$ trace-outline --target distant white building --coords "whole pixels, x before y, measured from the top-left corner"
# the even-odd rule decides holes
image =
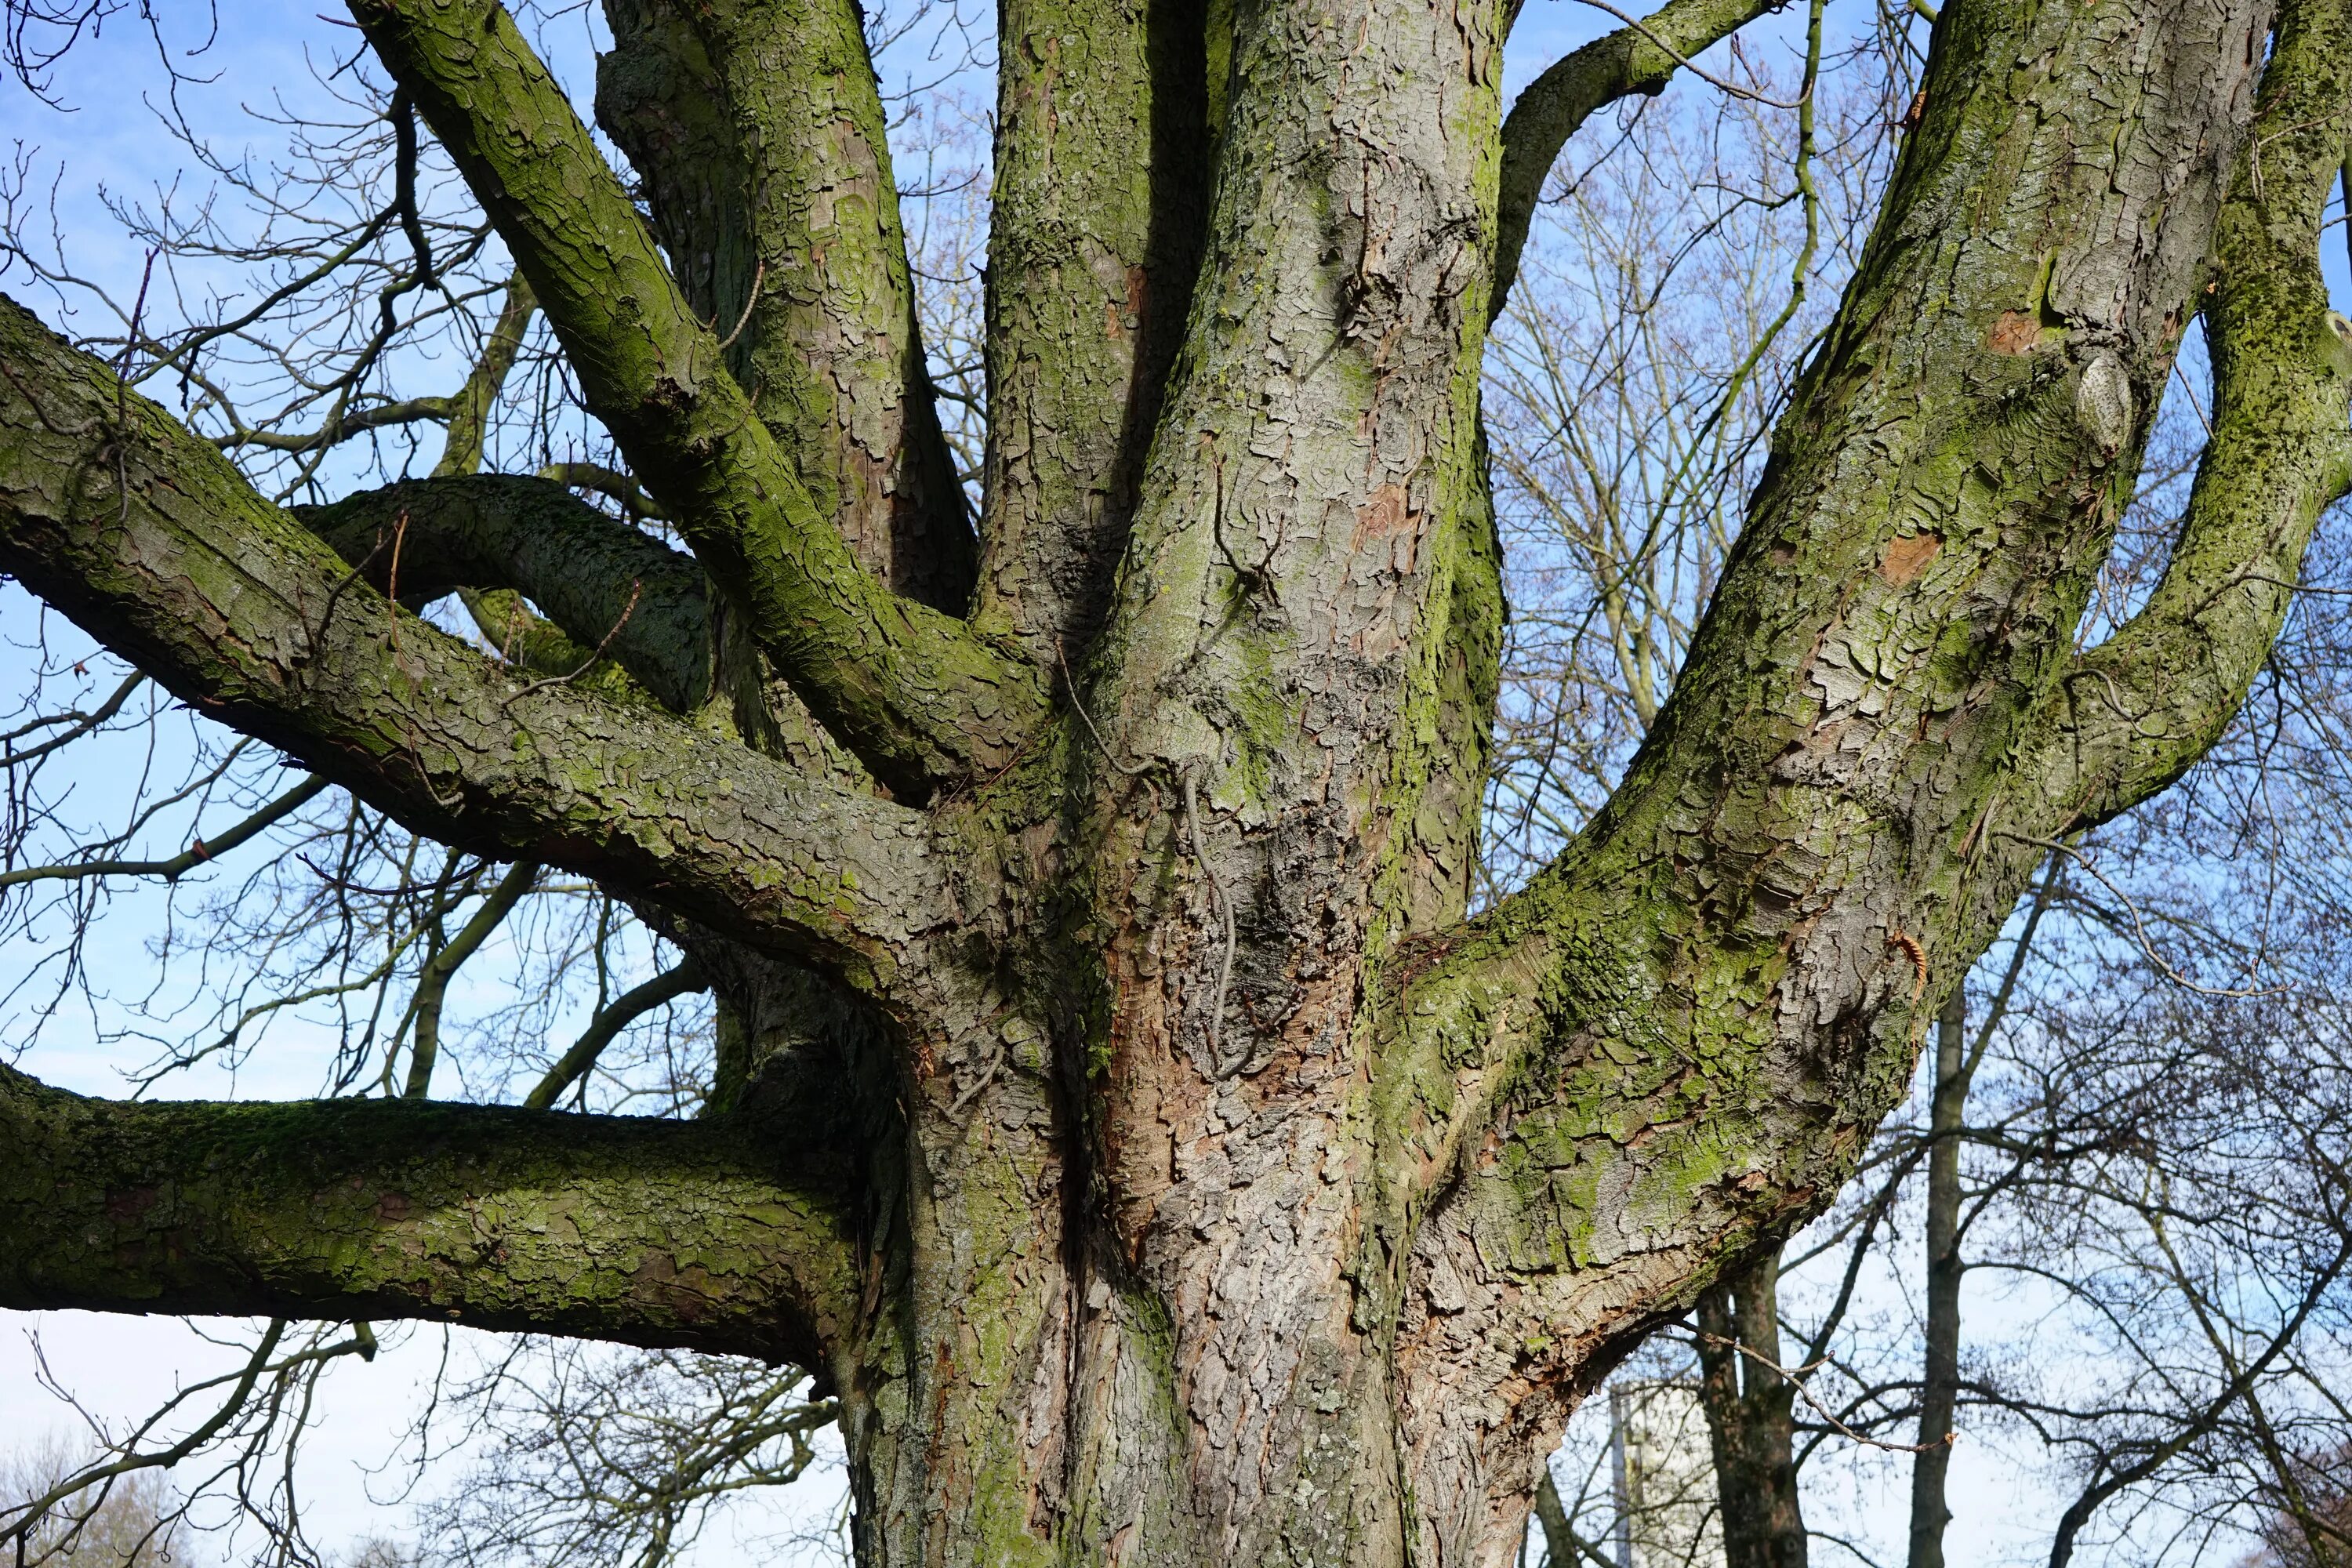
[[[1611,1390],[1612,1491],[1615,1521],[1613,1542],[1618,1568],[1723,1568],[1725,1558],[1711,1447],[1696,1384],[1683,1381],[1621,1382]]]

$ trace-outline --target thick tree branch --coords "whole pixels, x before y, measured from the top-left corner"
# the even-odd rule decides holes
[[[502,858],[530,858],[564,866],[772,948],[813,959],[868,990],[895,975],[908,941],[951,918],[942,874],[920,816],[899,806],[812,782],[735,742],[652,713],[609,705],[545,682],[530,683],[384,602],[290,517],[261,501],[223,458],[12,303],[0,302],[0,565],[99,638],[213,716],[292,752],[423,832]]]
[[[1584,121],[1605,105],[1633,94],[1656,95],[1687,59],[1768,12],[1779,9],[1787,0],[1672,0],[1636,26],[1624,26],[1580,47],[1551,66],[1520,93],[1504,124],[1492,312],[1498,316],[1505,307],[1544,182],[1560,152]]]
[[[1383,1132],[1357,1289],[1398,1292],[1400,1380],[1423,1380],[1410,1422],[1420,1444],[1482,1441],[1509,1482],[1598,1369],[1735,1258],[1769,1244],[1827,1201],[1911,1078],[1934,1005],[1990,939],[2042,857],[1986,827],[2015,789],[2017,751],[2068,661],[2184,319],[2202,283],[2256,103],[2268,7],[2174,0],[2123,10],[1950,0],[1938,25],[1921,121],[1903,143],[1883,212],[1831,330],[1806,365],[1735,547],[1670,697],[1608,804],[1549,868],[1467,927],[1403,951],[1383,974],[1397,1015],[1376,1045]],[[1528,1390],[1507,1421],[1472,1438],[1463,1403],[1499,1381]],[[2126,72],[2146,89],[2124,107],[2108,86]],[[2049,61],[2029,82],[2001,62]]]
[[[2019,11],[1986,3],[1956,14],[1971,31],[1936,58],[1924,121],[1905,146],[1883,219],[1750,506],[1750,520],[1669,703],[1606,809],[1537,881],[1393,971],[1402,1015],[1388,1067],[1399,1120],[1401,1190],[1427,1192],[1452,1183],[1501,1120],[1551,1122],[1545,1134],[1581,1141],[1677,1098],[1683,1072],[1802,1086],[1811,1108],[1780,1089],[1692,1122],[1684,1159],[1718,1135],[1789,1160],[1845,1114],[1865,1057],[1906,1062],[1952,967],[1979,952],[2042,858],[2039,849],[1995,868],[1982,858],[1986,817],[2079,621],[2146,415],[2226,207],[2231,154],[2257,143],[2237,122],[2255,18]],[[2073,216],[2063,268],[2020,263],[2009,236],[2053,233],[2051,186],[1988,184],[1993,133],[2020,112],[1982,66],[2006,48],[2059,50],[2068,68],[2053,97],[2118,66],[2154,36],[2179,123],[2137,121],[2101,141],[2096,168],[2141,168],[2182,142],[2210,149],[2161,202],[2117,184],[2111,227]],[[1964,476],[1990,472],[2009,487],[1999,510],[1979,502]],[[2296,337],[2318,366],[2326,329],[2315,307]],[[1839,1066],[1818,1055],[1832,1019],[1853,1057]],[[1723,1189],[1728,1208],[1778,1187],[1779,1178]],[[1674,1016],[1626,1001],[1637,983]],[[2309,259],[2316,210],[2296,207]],[[1952,318],[1932,333],[1918,324],[1921,310]],[[1759,1131],[1785,1115],[1817,1125]]]
[[[2168,786],[2215,744],[2236,716],[2282,628],[2319,514],[2352,485],[2352,322],[2330,310],[2317,251],[2328,203],[2352,124],[2352,22],[2338,0],[2286,6],[2252,136],[2217,230],[2212,279],[2202,304],[2215,384],[2211,432],[2166,572],[2145,606],[2104,643],[2080,655],[2042,706],[2041,732],[2021,749],[2017,775],[2034,794],[2020,815],[2025,831],[2045,838],[2105,821]]]
[[[970,605],[975,542],[933,402],[921,342],[879,88],[856,0],[614,0],[605,8],[615,47],[600,63],[596,114],[642,175],[648,205],[685,296],[703,320],[744,325],[727,360],[824,515],[833,520],[861,563],[896,591],[960,616]]]
[[[0,1304],[10,1308],[330,1318],[426,1318],[499,1330],[570,1333],[649,1346],[678,1345],[821,1363],[854,1310],[855,1274],[834,1173],[793,1159],[793,1149],[824,1145],[744,1118],[675,1122],[388,1099],[285,1103],[110,1102],[68,1094],[0,1067],[0,1128],[13,1154],[0,1168]]]
[[[987,505],[976,621],[1018,637],[1034,659],[1048,664],[1061,640],[1083,648],[1102,617],[1185,322],[1206,228],[1213,156],[1212,108],[1223,104],[1230,68],[1232,9],[1185,0],[1009,0],[1002,8],[996,139],[986,282],[989,429],[985,457]]]
[[[482,466],[489,416],[518,355],[536,307],[527,279],[518,271],[509,281],[501,310],[465,384],[447,401],[446,435],[443,455],[434,469],[435,478],[475,474]]]
[[[458,588],[511,588],[526,595],[573,641],[593,649],[610,637],[605,652],[672,710],[689,713],[709,700],[713,687],[712,634],[706,577],[696,562],[581,500],[548,479],[511,475],[472,475],[399,482],[320,507],[296,509],[296,515],[381,591],[391,591],[395,557],[403,602],[420,604]]]
[[[351,9],[387,68],[414,99],[512,251],[579,376],[584,397],[718,581],[745,603],[754,635],[819,718],[892,789],[911,800],[1010,760],[1044,710],[1039,683],[945,615],[894,595],[861,566],[808,493],[723,363],[719,337],[688,309],[639,214],[558,87],[495,0],[356,0]]]

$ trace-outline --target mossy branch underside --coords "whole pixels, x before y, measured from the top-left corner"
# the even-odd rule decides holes
[[[0,1292],[15,1308],[76,1307],[104,1299],[116,1310],[149,1312],[428,1319],[485,1328],[572,1333],[635,1344],[687,1346],[822,1364],[823,1349],[856,1315],[840,1172],[796,1153],[793,1140],[740,1117],[688,1123],[394,1100],[257,1104],[112,1103],[66,1094],[0,1067],[0,1125],[12,1154],[0,1176],[0,1209],[12,1218]]]

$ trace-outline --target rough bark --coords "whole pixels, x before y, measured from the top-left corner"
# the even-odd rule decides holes
[[[1409,1455],[1401,1445],[1386,1312],[1347,1276],[1361,1231],[1366,1127],[1377,1087],[1363,1003],[1399,934],[1427,775],[1412,763],[1442,710],[1442,659],[1465,630],[1448,625],[1486,522],[1475,435],[1477,365],[1493,221],[1500,16],[1417,7],[1273,5],[1236,11],[1230,88],[1193,330],[1169,395],[1090,699],[1113,757],[1152,769],[1149,780],[1100,771],[1112,816],[1096,858],[1095,928],[1109,940],[1098,1090],[1108,1215],[1124,1285],[1171,1321],[1161,1374],[1178,1416],[1170,1467],[1188,1476],[1175,1525],[1196,1558],[1280,1562],[1451,1560],[1473,1544],[1445,1527],[1463,1476],[1454,1456]],[[1107,1400],[1087,1416],[1118,1430],[1137,1420]],[[1099,1506],[1113,1529],[1139,1515],[1114,1493]]]
[[[876,79],[854,0],[680,5],[674,0],[612,0],[605,8],[616,47],[599,61],[597,116],[642,174],[666,254],[691,309],[723,332],[741,323],[727,362],[819,510],[832,520],[855,557],[896,592],[956,615],[965,610],[974,575],[974,539],[940,429],[916,322],[905,240]]]
[[[887,217],[857,218],[840,284],[816,275],[820,192],[888,185],[842,14],[646,6],[604,82],[606,112],[647,173],[661,246],[506,16],[487,0],[362,0],[354,15],[488,212],[613,437],[773,669],[898,801],[794,771],[756,731],[765,670],[693,626],[691,574],[542,491],[445,479],[311,519],[361,560],[404,511],[437,584],[529,595],[581,647],[630,583],[654,619],[612,652],[673,708],[726,689],[736,732],[499,667],[425,628],[157,411],[13,310],[0,316],[0,564],[180,693],[452,843],[593,876],[682,942],[718,996],[726,1148],[822,1147],[855,1299],[766,1342],[838,1382],[865,1563],[1500,1564],[1569,1407],[1643,1331],[1824,1204],[1916,1065],[1927,1012],[1990,938],[2051,837],[2159,788],[2228,722],[2279,621],[2314,517],[2346,482],[2347,363],[2316,281],[2323,181],[2345,143],[2346,26],[2336,0],[2293,5],[2261,106],[2262,181],[2245,156],[2269,16],[2263,0],[2161,0],[2099,8],[1949,0],[1936,28],[1926,100],[1834,327],[1807,368],[1691,660],[1616,797],[1532,886],[1464,921],[1502,610],[1476,393],[1508,214],[1563,120],[1555,102],[1515,147],[1498,102],[1504,7],[1316,0],[1110,8],[1080,36],[1017,4],[1007,11],[986,571],[972,623],[889,592],[899,572],[844,512],[899,495],[849,449],[900,412],[897,475],[925,460]],[[2217,437],[2165,586],[2116,644],[2078,656],[2073,642],[2183,322],[2200,303],[2215,338]],[[438,1313],[444,1299],[384,1282],[362,1247],[294,1263],[247,1310]],[[446,1289],[500,1321],[619,1333],[517,1295],[509,1258],[450,1246]],[[102,1167],[123,1120],[21,1088],[11,1103]],[[125,1135],[155,1185],[209,1191],[203,1140]],[[1639,48],[1568,73],[1572,107],[1656,79]],[[40,1285],[42,1301],[145,1310],[129,1272]],[[835,366],[832,404],[757,378],[791,344]],[[0,1191],[0,1238],[52,1234],[24,1192]],[[536,1149],[562,1121],[526,1111],[474,1123]],[[764,261],[754,351],[720,345]],[[562,529],[603,541],[570,577],[541,552]],[[1706,5],[1656,20],[1709,36],[1748,12]],[[667,1135],[604,1129],[589,1142],[650,1159]],[[488,1152],[433,1181],[507,1190]],[[229,1268],[184,1286],[227,1310]]]
[[[986,459],[986,541],[976,621],[1015,636],[1038,661],[1051,662],[1064,640],[1082,645],[1098,624],[1134,509],[1168,372],[1186,320],[1205,215],[1210,148],[1209,6],[1200,0],[1007,0],[1000,14],[1000,80],[986,306],[990,424]],[[1219,21],[1230,56],[1230,5]]]
[[[0,1209],[11,1219],[0,1289],[11,1308],[77,1307],[100,1300],[128,1311],[415,1318],[795,1359],[816,1368],[855,1320],[856,1262],[844,1221],[843,1180],[820,1127],[799,1132],[740,1119],[699,1123],[567,1116],[407,1100],[273,1104],[103,1102],[67,1094],[0,1066],[0,1123],[12,1154],[0,1172]]]

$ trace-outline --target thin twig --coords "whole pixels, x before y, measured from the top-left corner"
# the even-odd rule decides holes
[[[1806,1405],[1837,1433],[1857,1444],[1893,1453],[1921,1454],[1949,1447],[1958,1436],[1955,1431],[1932,1443],[1911,1446],[1872,1437],[1851,1427],[1814,1398],[1806,1386],[1806,1377],[1823,1363],[1818,1361],[1795,1370],[1788,1369],[1748,1344],[1693,1328],[1695,1338],[1744,1355],[1780,1376]]]
[[[719,342],[719,347],[722,353],[732,346],[744,331],[760,299],[764,277],[764,260],[757,265],[749,295],[738,321],[729,334]]]
[[[1152,772],[1152,765],[1122,763],[1115,754],[1078,697],[1074,675],[1069,666],[1061,638],[1057,635],[1055,645],[1058,662],[1062,670],[1073,710],[1079,717],[1106,760],[1115,770],[1129,777],[1140,777]]]
[[[123,877],[155,877],[173,883],[193,869],[231,851],[314,799],[328,787],[328,780],[313,775],[266,805],[209,842],[197,836],[184,851],[169,858],[133,861],[119,859],[28,867],[0,872],[0,889],[46,880]]]
[[[122,352],[116,368],[116,414],[111,445],[118,489],[119,522],[127,529],[131,500],[127,472],[127,450],[129,370],[131,358],[142,335],[143,310],[160,247],[149,247]]]
[[[1820,241],[1822,202],[1811,167],[1817,152],[1813,97],[1821,68],[1824,37],[1825,0],[1812,0],[1809,11],[1803,90],[1793,105],[1799,118],[1797,147],[1793,163],[1794,194],[1805,219],[1805,237],[1791,268],[1790,298],[1732,373],[1709,415],[1691,435],[1684,457],[1660,488],[1658,502],[1640,546],[1628,556],[1619,581],[1632,579],[1637,565],[1649,560],[1659,530],[1676,494],[1682,491],[1718,426],[1728,417],[1763,359],[1803,305],[1807,296],[1807,280]],[[1774,202],[1775,209],[1790,198]]]
[[[317,658],[320,640],[323,636],[339,600],[353,582],[357,581],[384,547],[384,534],[379,529],[373,547],[331,590],[316,627],[307,628],[305,664]]]
[[[501,704],[502,711],[525,696],[547,687],[566,684],[584,673],[601,658],[630,618],[640,599],[642,589],[642,578],[633,579],[629,599],[620,616],[588,657],[579,666],[563,675],[547,678],[529,684],[509,696]]]
[[[152,269],[161,247],[151,247],[147,252],[131,320],[122,349],[116,364],[117,386],[117,427],[119,432],[127,419],[128,374],[131,359],[142,335],[142,325],[144,306],[152,280]]]
[[[74,710],[33,721],[0,738],[0,770],[16,769],[54,752],[99,728],[119,712],[129,698],[147,679],[143,673],[133,670],[98,708],[88,711]],[[38,729],[70,726],[64,733],[52,735],[22,752],[14,750],[16,741]]]
[[[2251,582],[2286,589],[2293,593],[2334,597],[2352,597],[2352,589],[2330,587],[2295,583],[2256,573],[2242,572],[2236,575],[2236,581],[2242,583]]]
[[[2279,130],[2255,139],[2250,150],[2250,182],[2252,192],[2258,204],[2265,201],[2261,164],[2261,151],[2265,145],[2291,135],[2328,123],[2333,116],[2319,116]]]
[[[2120,904],[2131,921],[2136,942],[2148,961],[2171,983],[2196,994],[2226,999],[2251,999],[2282,994],[2289,988],[2284,984],[2263,987],[2240,988],[2210,987],[2192,981],[2172,967],[2155,949],[2136,903],[2076,848],[2063,842],[2002,831],[2001,836],[2017,841],[2035,845],[2058,854],[2063,854],[2099,882]]]
[[[403,508],[396,520],[393,538],[391,556],[388,570],[387,599],[396,605],[398,599],[397,587],[400,560],[410,513]]]
[[[399,628],[398,574],[405,531],[409,520],[408,510],[404,508],[397,517],[393,537],[386,596],[391,616],[390,637],[392,647],[396,656],[400,651]]]

